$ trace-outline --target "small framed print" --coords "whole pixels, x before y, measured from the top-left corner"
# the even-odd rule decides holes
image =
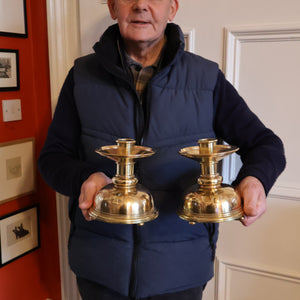
[[[1,267],[23,256],[36,249],[40,247],[39,230],[39,208],[37,204],[30,207],[13,213],[0,218],[0,234],[1,238],[0,240],[1,246],[0,250],[1,254],[1,258],[0,267]]]
[[[35,191],[35,165],[36,167],[35,160],[34,149],[35,147],[34,138],[28,138],[0,144],[0,191],[1,189],[0,198],[0,204],[32,193]]]
[[[20,89],[19,78],[19,52],[18,50],[6,49],[0,49],[0,91],[9,91],[18,90]]]
[[[26,4],[26,0],[0,0],[0,35],[4,36],[17,37],[25,38],[28,36],[27,31],[27,27]]]

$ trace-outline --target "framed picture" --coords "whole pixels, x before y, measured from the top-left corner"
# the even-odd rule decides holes
[[[35,191],[35,160],[34,149],[35,145],[33,138],[29,138],[0,144],[0,204],[29,194]]]
[[[1,241],[0,239],[1,246],[0,250],[1,254],[1,260],[0,267],[5,265],[36,249],[40,247],[39,230],[39,214],[38,205],[34,205],[34,206],[18,211],[0,218],[0,231]]]
[[[19,37],[25,38],[28,36],[27,31],[26,3],[26,0],[0,0],[0,35],[4,36]]]
[[[18,50],[4,49],[0,49],[0,91],[9,91],[18,90],[20,89],[19,78],[19,54]]]

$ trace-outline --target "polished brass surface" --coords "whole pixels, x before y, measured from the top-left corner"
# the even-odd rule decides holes
[[[217,166],[218,162],[226,156],[235,152],[239,149],[235,146],[225,145],[217,145],[217,139],[208,139],[202,139],[198,141],[198,146],[189,147],[181,149],[179,153],[184,156],[190,158],[199,162],[201,166],[201,174],[198,180],[198,185],[192,188],[185,196],[182,207],[179,209],[178,214],[181,218],[188,221],[192,224],[204,222],[210,222],[217,223],[242,218],[243,212],[241,201],[232,187],[228,185],[222,184],[222,176],[218,175]]]
[[[99,191],[96,195],[93,208],[91,208],[89,212],[91,219],[99,220],[110,223],[129,224],[135,224],[144,225],[142,224],[158,217],[158,211],[155,209],[152,196],[143,186],[139,184],[134,174],[134,165],[136,160],[154,155],[154,151],[150,148],[135,145],[135,140],[131,139],[117,139],[117,145],[105,146],[95,151],[101,155],[107,157],[115,161],[117,166],[116,175],[112,178],[113,183],[108,185]]]

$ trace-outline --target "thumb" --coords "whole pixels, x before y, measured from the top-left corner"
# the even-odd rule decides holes
[[[258,214],[257,205],[257,197],[256,197],[253,195],[249,196],[247,193],[246,195],[244,195],[242,199],[243,199],[244,207],[244,211],[247,216],[256,216]]]
[[[256,217],[262,214],[265,210],[265,199],[266,197],[263,185],[262,184],[259,180],[254,177],[249,176],[249,177],[244,178],[242,182],[237,186],[237,190],[238,194],[241,198],[243,203],[243,209],[246,216],[252,217]]]
[[[97,191],[97,186],[92,182],[86,182],[82,185],[81,192],[79,199],[79,205],[80,209],[89,209],[93,204],[93,200],[95,195]]]

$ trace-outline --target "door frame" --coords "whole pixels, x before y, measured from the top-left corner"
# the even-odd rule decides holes
[[[79,15],[79,5],[78,0],[47,0],[48,45],[49,57],[50,79],[51,105],[53,114],[55,109],[60,91],[69,69],[73,66],[74,59],[80,56],[81,52],[80,46]],[[77,288],[75,275],[70,269],[68,262],[68,248],[67,248],[70,223],[68,217],[68,198],[56,193],[57,218],[58,228],[59,252],[62,300],[81,300]]]

